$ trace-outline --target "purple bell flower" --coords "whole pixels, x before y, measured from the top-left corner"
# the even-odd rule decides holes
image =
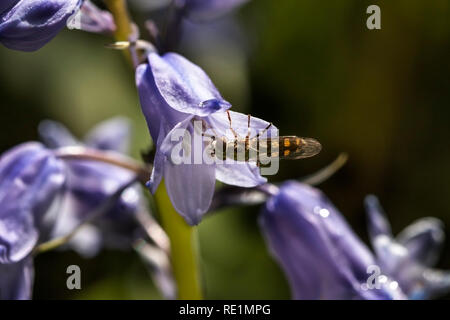
[[[135,174],[127,170],[108,164],[93,161],[79,160],[65,160],[67,171],[67,192],[64,198],[64,203],[53,234],[54,237],[66,235],[82,222],[88,219],[90,215],[121,188],[134,179]],[[141,205],[142,197],[142,191],[138,183],[125,189],[116,204],[92,223],[87,225],[77,232],[70,242],[70,246],[85,256],[93,256],[104,246],[115,248],[130,248],[130,243],[136,235],[137,226],[135,216],[137,210],[144,210]],[[52,121],[44,121],[39,128],[41,136],[48,147],[55,148],[83,145],[93,149],[123,153],[128,153],[131,135],[131,126],[128,120],[123,118],[114,118],[101,123],[91,130],[82,142],[78,141],[63,125]]]
[[[433,267],[436,263],[445,238],[442,221],[431,217],[419,219],[403,230],[396,238],[393,235],[389,224],[376,196],[368,196],[365,201],[369,220],[369,234],[377,259],[377,263],[388,277],[396,280],[409,299],[428,299],[450,292],[450,271],[434,269]]]
[[[0,5],[0,43],[11,49],[26,51],[35,51],[42,47],[58,34],[66,25],[68,18],[75,13],[82,4],[82,0],[18,0],[14,1],[8,0]]]
[[[65,181],[64,168],[63,162],[55,158],[52,152],[44,148],[41,144],[32,142],[20,145],[3,154],[0,160],[0,297],[7,299],[28,299],[31,295],[32,280],[33,276],[32,263],[30,255],[32,251],[41,240],[46,239],[52,226],[52,215],[57,210],[52,210],[59,202]]]
[[[40,238],[40,230],[45,227],[45,217],[53,203],[57,200],[65,180],[63,163],[54,157],[52,153],[38,143],[27,143],[18,146],[4,154],[0,160],[0,263],[11,263],[20,261],[29,254]]]
[[[188,224],[194,225],[199,223],[203,214],[207,212],[213,197],[216,179],[228,184],[246,187],[252,187],[263,183],[267,180],[261,176],[256,165],[247,162],[222,164],[201,162],[175,164],[170,157],[175,143],[171,138],[175,130],[183,130],[195,136],[193,121],[200,121],[208,128],[212,128],[215,136],[225,136],[231,139],[235,139],[230,130],[230,125],[226,112],[231,106],[228,102],[223,99],[218,91],[204,71],[183,57],[175,53],[168,53],[162,56],[151,52],[148,57],[148,63],[140,65],[136,71],[136,79],[142,110],[146,119],[152,138],[156,145],[156,152],[153,171],[148,186],[153,194],[156,190],[164,176],[167,190],[170,198],[175,208],[185,219]],[[232,127],[241,138],[246,136],[248,129],[248,116],[231,111]],[[260,119],[251,117],[251,129],[261,132],[270,124]],[[193,151],[190,156],[195,157]]]
[[[375,259],[370,251],[352,230],[340,213],[332,204],[319,190],[297,182],[290,181],[285,183],[279,188],[278,192],[267,201],[262,211],[260,218],[262,230],[272,254],[281,265],[288,278],[295,299],[395,299],[404,298],[397,285],[388,283],[377,289],[367,289],[366,283],[370,275],[367,271],[369,266],[375,265]]]

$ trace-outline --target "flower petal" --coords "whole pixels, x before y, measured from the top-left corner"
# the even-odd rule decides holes
[[[129,152],[131,140],[131,130],[132,132],[131,122],[127,118],[121,117],[117,117],[102,122],[94,127],[88,134],[85,139],[86,145],[95,149],[116,151],[120,153],[126,154]]]
[[[9,10],[4,12],[0,18],[0,43],[11,49],[26,51],[34,51],[42,47],[60,32],[66,25],[67,19],[81,6],[82,0],[22,0]]]
[[[73,199],[73,210],[79,213],[81,221],[88,214],[98,207],[109,197],[119,190],[123,186],[129,183],[135,176],[133,173],[125,169],[119,168],[113,165],[90,161],[66,160],[67,172],[67,185],[68,191]]]
[[[433,266],[437,261],[439,257],[439,254],[445,239],[445,235],[443,229],[443,223],[438,219],[430,217],[424,218],[418,220],[403,230],[397,237],[397,241],[407,249],[410,257],[426,266]]]
[[[146,119],[149,130],[153,141],[158,141],[160,135],[163,135],[162,139],[164,139],[167,133],[178,123],[184,120],[187,115],[177,111],[169,106],[160,93],[155,83],[155,79],[152,70],[148,64],[141,64],[136,70],[136,84],[138,89],[141,106],[142,111]]]
[[[165,183],[168,194],[174,207],[183,217],[189,225],[196,225],[200,222],[202,217],[208,210],[210,206],[214,192],[215,186],[215,169],[214,165],[198,164],[181,164],[175,165],[170,161],[166,161],[164,168]]]
[[[232,106],[222,98],[210,79],[202,69],[176,53],[168,53],[161,57],[156,53],[151,53],[148,57],[151,70],[157,87],[161,95],[169,106],[178,111],[195,115],[204,116],[220,111],[228,110]]]
[[[19,261],[31,252],[38,239],[39,235],[43,230],[45,221],[44,217],[61,192],[65,181],[64,171],[62,162],[54,157],[51,152],[38,143],[27,143],[18,146],[9,151],[1,157],[0,162],[0,263],[10,263]]]
[[[411,262],[409,258],[407,249],[398,243],[392,238],[384,234],[380,234],[372,239],[372,245],[374,249],[377,259],[377,263],[382,267],[383,271],[387,273],[392,276],[396,274],[399,269],[402,265],[407,264]]]
[[[379,235],[385,235],[392,238],[393,237],[390,225],[380,204],[376,196],[370,195],[365,198],[365,204],[369,222],[368,221],[369,227],[369,234],[371,238],[372,242]]]
[[[39,134],[41,139],[45,144],[47,146],[52,149],[70,146],[75,146],[80,144],[79,142],[71,133],[62,123],[50,120],[43,120],[39,125]]]
[[[150,190],[153,195],[156,191],[163,177],[164,169],[164,162],[166,159],[166,157],[161,150],[161,146],[163,143],[165,138],[163,126],[160,126],[160,132],[158,136],[158,139],[156,143],[156,152],[153,164],[152,172],[149,180],[146,185]]]
[[[0,300],[31,300],[34,277],[33,257],[27,257],[19,262],[11,264],[0,264]]]
[[[215,185],[215,164],[207,164],[203,162],[199,164],[195,164],[195,152],[192,146],[192,140],[185,139],[188,133],[191,138],[194,131],[192,122],[193,116],[189,116],[183,121],[177,124],[166,137],[159,148],[159,152],[164,155],[164,175],[166,188],[169,196],[175,209],[183,216],[188,224],[195,225],[199,223],[202,217],[207,211],[212,201]],[[180,139],[173,141],[173,137]],[[176,150],[177,146],[182,146]]]
[[[216,179],[226,184],[239,186],[244,187],[254,187],[262,184],[267,182],[267,179],[262,177],[256,164],[248,163],[237,163],[229,164],[223,163],[225,164],[218,164],[216,167]]]

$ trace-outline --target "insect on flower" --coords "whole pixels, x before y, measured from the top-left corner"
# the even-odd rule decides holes
[[[230,111],[226,111],[229,123],[229,129],[232,133],[233,139],[223,136],[218,135],[213,127],[204,122],[204,129],[210,129],[213,133],[213,135],[202,133],[203,136],[211,139],[210,150],[211,156],[221,160],[231,159],[236,161],[251,162],[256,162],[258,166],[265,164],[260,162],[261,159],[271,159],[275,158],[293,160],[301,159],[311,157],[316,155],[321,151],[322,147],[320,143],[315,139],[295,136],[287,136],[265,137],[266,134],[272,126],[271,122],[267,127],[251,138],[251,115],[248,115],[247,132],[246,137],[242,137],[233,129]]]

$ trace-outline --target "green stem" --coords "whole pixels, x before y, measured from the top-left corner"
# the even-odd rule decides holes
[[[116,30],[114,34],[116,41],[128,41],[130,35],[132,31],[132,26],[127,7],[126,0],[104,0],[107,7],[113,16],[116,27]],[[129,52],[125,50],[124,53],[128,62],[131,62],[131,56]]]
[[[115,37],[117,41],[128,41],[128,37],[131,32],[131,22],[129,18],[126,2],[125,0],[105,0],[106,5],[112,14],[116,25]]]
[[[197,238],[197,231],[194,227],[190,227],[180,215],[176,211],[173,207],[166,190],[162,181],[155,195],[155,199],[161,218],[162,225],[170,240],[171,246],[171,256],[172,268],[178,291],[178,299],[185,300],[198,300],[202,299],[197,251],[198,247]]]

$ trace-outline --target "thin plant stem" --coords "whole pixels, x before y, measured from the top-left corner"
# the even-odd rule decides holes
[[[318,185],[327,180],[332,176],[340,169],[345,165],[348,159],[348,154],[346,153],[341,153],[331,164],[317,172],[313,174],[312,175],[302,179],[301,182],[307,184],[314,186]]]
[[[34,254],[37,254],[53,250],[69,242],[76,234],[76,233],[86,225],[92,222],[104,213],[111,209],[115,205],[117,201],[125,190],[132,185],[138,181],[136,179],[132,179],[127,183],[122,186],[109,198],[103,202],[101,206],[95,209],[90,213],[88,214],[87,218],[83,221],[70,232],[66,235],[52,239],[37,246],[33,251]]]
[[[55,153],[58,158],[65,160],[81,160],[102,162],[126,169],[133,172],[137,175],[139,181],[144,184],[147,182],[151,172],[151,168],[146,167],[140,164],[134,160],[128,157],[118,153],[111,151],[103,151],[94,149],[90,149],[85,147],[79,146],[72,146],[70,147],[64,147],[56,150]]]
[[[155,195],[155,198],[159,213],[160,213],[162,226],[165,230],[170,240],[171,256],[172,268],[174,277],[177,284],[177,295],[179,300],[198,300],[202,299],[201,283],[198,265],[199,263],[197,254],[198,250],[197,228],[189,226],[173,207],[163,182],[162,181]]]
[[[128,12],[126,0],[104,0],[107,7],[113,16],[116,27],[114,34],[116,41],[129,41],[129,38],[133,31],[132,23]],[[123,51],[126,58],[127,62],[132,63],[132,57],[129,51]]]

